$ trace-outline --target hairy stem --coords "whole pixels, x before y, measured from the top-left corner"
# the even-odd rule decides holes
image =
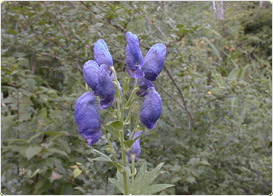
[[[126,104],[125,103],[125,107],[128,107],[131,102],[134,98],[135,97],[135,93],[140,89],[137,87],[139,79],[137,78],[135,83],[134,86],[133,90]]]
[[[113,155],[115,162],[119,163],[118,162],[118,159],[117,158],[113,147],[110,139],[105,128],[103,127],[102,126],[102,130],[107,139],[108,143],[110,146],[112,155]]]
[[[135,170],[135,157],[136,155],[135,154],[131,154],[132,164],[132,182],[131,189],[131,193],[133,193],[134,186],[134,182]]]
[[[127,165],[126,158],[126,151],[124,143],[124,133],[122,130],[120,133],[122,152],[122,162],[124,167],[128,166]],[[125,170],[123,172],[124,188],[124,194],[127,195],[129,194],[128,189],[128,187],[127,174]]]

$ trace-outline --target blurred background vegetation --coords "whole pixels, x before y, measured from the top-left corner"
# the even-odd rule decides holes
[[[86,91],[82,70],[83,64],[88,60],[93,59],[93,44],[100,38],[105,40],[114,59],[114,65],[118,73],[119,80],[123,85],[125,74],[125,51],[126,45],[125,32],[130,31],[139,36],[143,56],[153,44],[160,42],[167,46],[167,56],[164,69],[156,81],[156,87],[163,99],[163,112],[156,129],[149,132],[141,141],[142,153],[137,168],[144,162],[148,162],[148,167],[155,167],[159,162],[164,162],[164,172],[156,181],[160,183],[171,183],[175,186],[159,194],[270,194],[272,185],[272,121],[272,5],[268,2],[194,2],[2,2],[1,7],[2,56],[1,63],[1,189],[3,194],[118,194],[117,190],[108,182],[108,178],[115,176],[116,169],[110,164],[91,160],[97,156],[78,133],[74,117],[74,107],[76,99]],[[107,154],[106,140],[104,136],[92,147]],[[107,122],[112,111],[101,111],[103,122]],[[143,101],[141,97],[139,104]]]

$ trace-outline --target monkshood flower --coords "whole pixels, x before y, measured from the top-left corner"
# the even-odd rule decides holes
[[[160,96],[156,90],[154,89],[156,88],[151,88],[151,89],[147,96],[146,96],[140,111],[140,120],[148,129],[152,129],[156,127],[156,122],[160,117],[162,109],[162,101]]]
[[[115,87],[113,81],[113,75],[111,70],[109,70],[108,65],[104,64],[103,63],[100,67],[100,71],[98,79],[98,90],[101,101],[100,102],[100,107],[101,109],[105,109],[114,102],[115,98]]]
[[[94,94],[90,92],[85,92],[82,96],[77,99],[75,109],[75,119],[79,129],[78,130],[81,135],[86,139],[89,146],[91,146],[99,140],[102,134],[101,127],[101,121],[96,99]]]
[[[111,70],[110,69],[111,66],[113,66],[113,61],[112,57],[104,40],[100,39],[95,43],[94,48],[94,55],[95,61],[91,60],[87,61],[84,65],[83,70],[84,77],[86,82],[91,89],[93,90],[95,95],[100,97],[101,101],[100,102],[100,107],[101,109],[105,109],[113,103],[114,99],[115,91],[115,87],[113,82],[114,76]],[[119,86],[122,95],[122,89],[120,85]]]
[[[135,78],[139,78],[144,76],[144,74],[141,68],[143,64],[143,58],[142,54],[140,50],[138,37],[130,32],[127,32],[126,35],[127,42],[126,53],[126,62],[127,64],[126,69],[130,76]]]
[[[113,60],[111,55],[108,49],[107,44],[103,41],[105,40],[100,39],[95,43],[94,48],[94,56],[95,60],[100,67],[103,64],[107,65],[108,67],[113,66]]]
[[[147,95],[148,94],[147,89],[150,88],[154,88],[154,86],[151,81],[148,80],[144,77],[143,77],[139,79],[138,85],[140,90],[137,92],[136,93],[138,96],[143,97]]]
[[[98,64],[94,61],[93,60],[89,60],[84,64],[83,69],[84,78],[89,87],[93,90],[95,95],[98,96],[99,94],[97,87],[98,85],[98,77],[99,79],[100,68]]]
[[[135,162],[137,162],[139,157],[141,153],[140,138],[140,136],[133,144],[131,147],[131,150],[126,152],[127,156],[128,156],[128,160],[131,164],[132,160],[131,154],[132,156],[132,154],[135,155]],[[139,132],[136,132],[133,139],[134,139],[142,134],[142,131],[137,131]]]
[[[166,55],[166,47],[164,44],[158,43],[154,45],[153,45],[145,56],[144,61],[142,68],[145,74],[145,78],[151,81],[155,81],[157,77],[162,70],[163,69]]]

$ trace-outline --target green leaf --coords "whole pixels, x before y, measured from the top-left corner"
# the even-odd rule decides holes
[[[228,74],[228,79],[233,80],[237,79],[238,74],[240,70],[241,69],[235,68],[230,72],[229,76]]]
[[[54,148],[49,148],[48,151],[49,152],[53,153],[51,154],[56,153],[67,157],[67,153],[64,151]]]
[[[110,162],[112,162],[111,158],[103,153],[95,149],[93,149],[91,150],[101,155],[101,157],[103,157],[105,161]],[[102,160],[102,159],[101,158],[101,160]]]
[[[120,180],[118,180],[114,178],[108,178],[109,182],[113,184],[123,195],[124,193],[124,186],[122,181]]]
[[[191,183],[192,184],[196,182],[195,179],[196,178],[192,176],[188,176],[185,180],[187,182]]]
[[[200,158],[191,158],[189,162],[190,165],[197,166],[195,165],[199,164],[200,160]]]
[[[111,127],[106,127],[107,131],[113,136],[117,138],[119,138],[120,131],[116,129],[114,129]]]
[[[199,162],[201,163],[199,164],[206,165],[210,166],[209,162],[207,160],[203,160]]]
[[[38,137],[43,134],[43,132],[39,132],[37,133],[28,139],[27,142],[28,143],[30,144],[32,141]]]
[[[166,188],[172,187],[174,185],[164,184],[155,184],[151,185],[153,182],[158,176],[161,173],[160,170],[163,165],[163,163],[161,163],[155,168],[151,171],[147,171],[147,167],[145,163],[141,166],[141,167],[137,174],[135,178],[134,187],[132,194],[139,195],[143,195],[156,193]]]
[[[9,139],[8,142],[9,144],[16,143],[22,143],[27,144],[27,141],[22,139]]]
[[[133,144],[140,136],[136,137],[134,140],[130,140],[124,141],[124,143],[126,146],[126,147],[130,149]]]
[[[73,188],[71,184],[66,184],[62,186],[61,195],[73,195]]]
[[[76,178],[83,172],[78,168],[76,168],[73,172],[73,177]]]
[[[26,151],[26,155],[28,160],[29,160],[36,155],[39,154],[42,149],[42,147],[29,147]]]
[[[222,59],[218,50],[210,40],[205,37],[202,38],[209,44],[212,49],[213,52],[218,58],[220,61]]]
[[[93,161],[97,161],[108,162],[112,162],[111,158],[110,161],[108,158],[102,157],[98,157],[91,160]]]
[[[110,135],[116,136],[114,137],[119,138],[120,131],[123,130],[123,123],[120,121],[111,121],[107,123],[106,126],[107,130],[112,134]]]
[[[106,124],[106,126],[111,127],[114,129],[119,130],[123,130],[123,123],[122,122],[117,120],[118,121],[111,121]]]
[[[147,190],[142,190],[141,195],[150,195],[161,191],[167,188],[173,187],[175,185],[167,184],[154,184],[150,186],[149,186]]]
[[[247,70],[250,66],[248,63],[243,69],[240,75],[238,76],[240,76],[240,80],[243,80],[245,76]]]

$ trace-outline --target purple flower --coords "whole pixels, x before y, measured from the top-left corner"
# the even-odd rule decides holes
[[[130,32],[127,32],[126,35],[127,42],[126,53],[126,61],[127,65],[126,69],[130,76],[135,78],[139,78],[144,76],[144,74],[142,70],[141,71],[141,67],[143,64],[143,58],[142,54],[140,50],[138,37]]]
[[[85,138],[90,146],[91,146],[98,141],[102,134],[101,127],[101,121],[100,116],[97,105],[96,99],[93,93],[87,92],[86,92],[76,101],[75,112],[75,119],[79,129],[78,130],[81,135]]]
[[[129,162],[131,163],[132,161],[131,154],[135,154],[135,162],[137,162],[139,157],[141,153],[140,138],[140,137],[132,144],[131,149],[131,150],[126,152],[126,153],[128,157]],[[142,134],[142,131],[137,131],[139,132],[136,132],[133,139],[134,139]]]
[[[108,68],[112,66],[113,66],[113,61],[112,57],[104,40],[100,39],[95,43],[94,48],[94,55],[95,61],[91,60],[87,61],[84,65],[83,70],[84,77],[86,82],[91,89],[93,90],[95,95],[100,97],[101,101],[100,102],[100,107],[101,109],[105,109],[110,105],[113,103],[115,94],[115,87],[113,81],[114,77],[112,71]],[[122,89],[120,85],[119,84],[119,88],[122,94]]]
[[[147,95],[148,94],[147,89],[150,88],[154,88],[154,86],[151,81],[147,80],[145,77],[143,77],[139,79],[138,85],[140,89],[136,94],[141,97],[143,97]]]
[[[95,60],[98,64],[99,65],[101,66],[103,64],[107,65],[108,67],[113,66],[113,60],[111,55],[105,42],[103,41],[105,40],[100,39],[95,43],[94,48],[94,56]]]
[[[157,91],[153,88],[151,88],[151,90],[145,98],[145,99],[141,108],[140,113],[140,120],[148,129],[152,129],[156,127],[156,121],[160,118],[162,109],[162,101],[160,96]]]
[[[160,43],[153,45],[148,52],[144,59],[144,63],[142,67],[142,71],[143,70],[145,74],[145,78],[151,81],[155,81],[158,75],[162,70],[163,69],[166,55],[166,46]]]
[[[99,66],[95,61],[91,60],[90,60],[86,62],[83,67],[83,72],[85,80],[89,87],[94,91],[95,95],[99,95],[98,89],[97,88],[99,75],[100,71],[100,67]]]
[[[101,109],[105,109],[113,103],[115,99],[115,88],[114,84],[112,80],[113,79],[113,75],[111,70],[109,70],[108,66],[104,64],[103,63],[100,67],[100,71],[98,79],[98,90],[101,101],[100,102],[100,107]]]

